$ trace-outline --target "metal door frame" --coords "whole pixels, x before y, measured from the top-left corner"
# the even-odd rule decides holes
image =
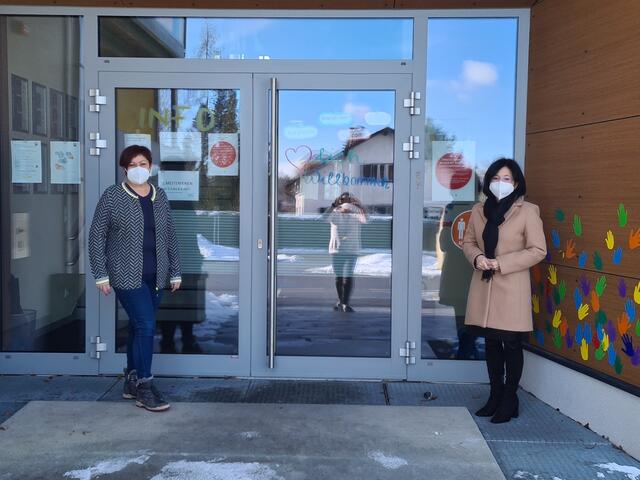
[[[251,132],[252,126],[252,101],[251,76],[247,74],[192,73],[188,75],[156,71],[147,73],[139,72],[99,72],[99,83],[100,95],[106,96],[106,104],[101,106],[99,121],[101,138],[107,139],[107,146],[100,154],[100,191],[115,183],[116,167],[116,131],[115,88],[126,88],[225,89],[240,89],[240,149],[242,156],[240,163],[240,201],[241,209],[240,220],[239,305],[238,355],[180,354],[155,354],[153,371],[160,375],[248,376],[250,369],[250,350],[251,290],[245,286],[250,285],[251,273],[250,243],[252,226],[251,222],[252,214],[251,184],[253,180]],[[100,360],[100,374],[119,373],[126,361],[124,353],[115,353],[115,326],[116,304],[114,293],[107,297],[100,296],[100,334],[107,347]]]

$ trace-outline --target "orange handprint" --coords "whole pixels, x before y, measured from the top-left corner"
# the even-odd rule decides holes
[[[600,311],[599,298],[595,290],[594,289],[591,293],[591,305],[594,312]]]
[[[575,242],[573,239],[569,239],[566,243],[565,256],[566,259],[571,259],[575,257],[576,256],[575,247]]]
[[[622,312],[618,317],[617,321],[617,325],[618,331],[621,336],[625,335],[632,325],[629,321],[629,318],[625,312]]]
[[[629,247],[632,251],[633,250],[640,247],[640,228],[639,228],[634,231],[632,228],[629,235]]]

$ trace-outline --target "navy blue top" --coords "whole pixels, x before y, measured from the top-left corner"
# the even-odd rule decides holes
[[[152,188],[147,196],[139,196],[140,204],[142,208],[144,221],[143,248],[143,277],[149,278],[156,275],[157,264],[156,253],[155,217],[154,219],[152,198],[153,190]]]

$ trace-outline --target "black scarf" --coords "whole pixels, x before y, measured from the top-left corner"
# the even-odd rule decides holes
[[[482,236],[485,250],[484,254],[487,259],[495,259],[495,252],[499,236],[499,226],[505,221],[505,215],[512,206],[519,195],[515,191],[498,202],[494,195],[489,195],[483,207],[483,213],[487,220]],[[489,281],[494,275],[494,270],[485,270],[482,274],[482,280]]]

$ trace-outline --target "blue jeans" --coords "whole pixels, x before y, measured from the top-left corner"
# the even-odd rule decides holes
[[[155,284],[155,278],[147,278],[142,281],[141,287],[134,289],[114,289],[118,299],[129,317],[129,332],[127,346],[127,369],[136,370],[139,379],[148,379],[152,377],[151,368],[154,345],[154,338],[156,327],[156,312],[162,297],[162,290],[157,290]]]

